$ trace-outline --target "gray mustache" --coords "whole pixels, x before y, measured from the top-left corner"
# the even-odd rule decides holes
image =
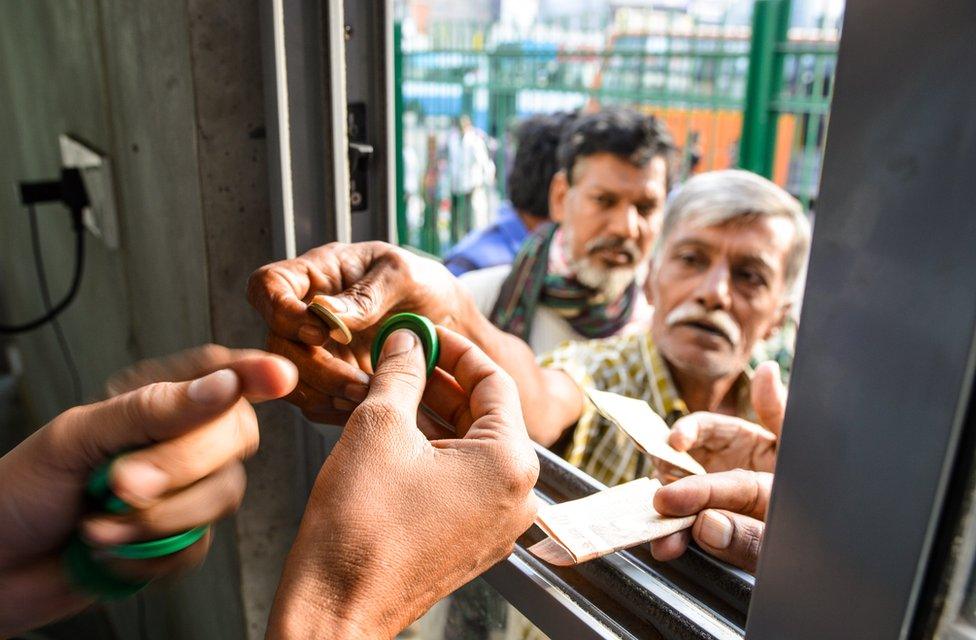
[[[685,303],[673,310],[665,319],[666,325],[670,327],[675,325],[696,322],[701,322],[715,327],[724,334],[734,348],[741,340],[741,329],[735,320],[724,310],[707,311],[695,303]]]

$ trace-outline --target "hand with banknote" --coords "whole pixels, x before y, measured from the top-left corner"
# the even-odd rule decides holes
[[[650,546],[653,556],[660,561],[672,560],[683,554],[692,538],[707,553],[751,573],[755,572],[761,548],[773,478],[772,474],[741,470],[692,476],[680,479],[658,490],[653,498],[653,508],[663,516],[674,518],[688,516],[696,516],[692,527],[653,541]]]
[[[772,360],[757,367],[751,386],[751,399],[759,424],[729,415],[706,412],[697,412],[681,418],[672,426],[668,442],[675,450],[687,452],[709,472],[718,472],[739,469],[767,472],[774,471],[778,443],[784,418],[787,394],[780,378],[778,365]],[[666,484],[688,474],[664,461],[656,461],[655,477]]]
[[[269,624],[269,637],[391,638],[438,600],[511,553],[516,537],[530,527],[537,511],[531,490],[538,475],[538,460],[523,423],[517,390],[512,379],[472,343],[452,331],[439,327],[440,356],[433,374],[427,379],[422,347],[414,333],[400,329],[385,341],[367,396],[349,418],[339,440],[319,474],[282,577]],[[440,417],[441,426],[417,422],[421,400],[428,411]]]

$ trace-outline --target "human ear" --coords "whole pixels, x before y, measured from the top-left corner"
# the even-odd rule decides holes
[[[565,201],[570,187],[565,170],[561,170],[554,175],[550,183],[549,192],[549,199],[550,217],[553,222],[560,223],[564,222],[565,212]]]
[[[779,308],[773,321],[768,328],[763,338],[764,341],[771,339],[783,326],[788,315],[792,307],[792,302],[785,302]]]

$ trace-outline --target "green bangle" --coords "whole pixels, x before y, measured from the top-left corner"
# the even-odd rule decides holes
[[[433,372],[439,358],[439,342],[435,325],[426,317],[411,313],[399,313],[386,320],[381,327],[372,345],[371,354],[371,361],[374,372],[376,370],[383,345],[389,336],[395,331],[401,329],[408,329],[417,335],[422,345],[426,363],[426,374],[428,378]]]

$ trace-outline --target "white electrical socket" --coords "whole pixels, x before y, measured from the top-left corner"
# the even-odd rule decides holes
[[[63,168],[75,168],[79,170],[85,186],[90,204],[83,212],[84,225],[93,235],[101,239],[108,248],[116,250],[119,246],[119,232],[115,201],[112,166],[108,157],[65,134],[60,134],[59,141]]]

